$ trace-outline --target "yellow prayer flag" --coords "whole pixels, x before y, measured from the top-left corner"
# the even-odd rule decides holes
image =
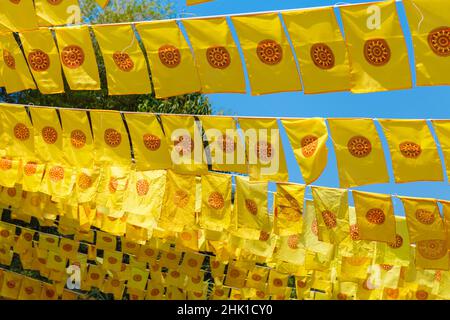
[[[161,22],[150,22],[135,24],[146,50],[150,65],[155,92],[157,98],[162,98],[201,91],[201,85],[195,65],[191,50],[175,20]]]
[[[436,239],[434,240],[427,240],[417,241],[415,249],[415,263],[418,268],[429,269],[449,270],[449,266],[450,258],[447,245],[447,240],[442,240]]]
[[[328,138],[328,132],[324,119],[318,118],[314,118],[310,119],[284,119],[280,121],[285,129],[296,159],[300,167],[303,178],[306,184],[312,183],[319,178],[326,166],[328,154],[328,149],[326,146],[326,142]]]
[[[394,175],[396,183],[400,183],[418,181],[443,181],[442,165],[437,148],[436,143],[425,120],[393,120],[385,119],[379,121],[383,129],[388,143],[391,156]]]
[[[108,90],[110,95],[139,94],[148,94],[152,92],[145,58],[131,25],[110,25],[108,26],[95,26],[93,29],[101,50],[105,65],[107,76]]]
[[[450,55],[450,27],[449,23],[450,17],[450,3],[437,0],[405,0],[403,2],[413,39],[416,73],[416,81],[418,86],[439,85],[446,85],[450,84],[450,61],[448,58]]]
[[[286,12],[282,14],[284,20],[292,41],[300,66],[305,93],[319,93],[341,91],[348,91],[350,87],[349,64],[347,52],[344,40],[340,30],[332,7],[326,8]]]
[[[340,7],[347,47],[349,51],[352,92],[357,93],[362,93],[391,90],[411,88],[412,84],[411,75],[406,44],[396,9],[396,1],[391,0],[387,1]]]
[[[446,120],[433,120],[431,121],[436,134],[437,138],[444,157],[444,161],[446,166],[446,170],[447,176],[450,180],[450,121]]]
[[[302,217],[304,205],[304,199],[305,187],[304,185],[285,183],[277,183],[277,190],[274,196],[274,232],[280,236],[287,236],[299,234],[302,232],[303,224],[303,217]]]
[[[239,93],[246,93],[245,79],[241,59],[227,22],[226,17],[221,18],[188,20],[183,21],[183,24],[186,29],[196,57],[196,63],[198,70],[203,93],[224,93],[228,92]]]
[[[383,148],[374,123],[373,119],[329,119],[330,131],[336,154],[340,184],[341,188],[347,188],[364,185],[378,183],[385,183],[389,182],[389,176],[387,170]]]
[[[443,211],[444,222],[444,226],[447,236],[447,246],[449,249],[450,251],[450,201],[447,201],[439,200],[440,204],[441,203]]]
[[[272,13],[249,16],[237,16],[231,18],[236,30],[244,56],[250,81],[251,91],[253,95],[257,95],[277,92],[298,91],[302,90],[299,75],[293,54],[280,20],[277,13]]]
[[[76,176],[74,171],[72,167],[66,166],[62,166],[58,164],[48,163],[44,176],[42,180],[41,186],[39,191],[57,198],[67,198],[71,193],[73,189],[75,182]]]
[[[39,19],[39,26],[54,26],[72,24],[79,24],[81,21],[81,11],[80,6],[78,0],[66,0],[62,1],[58,0],[35,0],[36,13]]]
[[[49,29],[44,28],[38,30],[20,33],[20,37],[27,60],[32,73],[40,92],[44,94],[54,94],[64,92],[64,87],[59,56],[57,48],[54,41],[52,33]]]
[[[37,29],[38,25],[34,5],[32,0],[12,0],[8,1],[0,1],[0,27],[2,25],[14,32],[30,30]]]
[[[389,243],[385,243],[377,242],[376,246],[377,261],[384,264],[406,266],[408,266],[410,262],[410,244],[409,240],[407,223],[404,217],[395,216],[396,224],[396,234],[395,241]]]
[[[5,272],[4,275],[3,283],[0,292],[0,296],[14,300],[17,300],[20,292],[21,284],[24,278],[24,276],[11,272]]]
[[[268,284],[267,289],[269,294],[277,294],[284,293],[287,286],[288,286],[288,282],[289,274],[284,274],[272,269],[269,274]]]
[[[21,300],[40,300],[41,292],[42,286],[41,288],[41,283],[40,281],[25,277],[22,282],[22,283],[18,299]]]

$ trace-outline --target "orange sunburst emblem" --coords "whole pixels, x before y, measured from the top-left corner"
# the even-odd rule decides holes
[[[28,128],[25,124],[21,123],[17,123],[14,127],[14,136],[19,140],[23,141],[29,139],[30,135],[30,132]]]
[[[321,214],[324,222],[326,226],[328,229],[332,229],[336,227],[337,225],[337,221],[336,217],[334,213],[328,210],[324,210]]]
[[[223,195],[219,192],[215,191],[208,196],[208,198],[207,202],[209,207],[213,209],[218,210],[223,208],[225,204]]]
[[[258,211],[258,207],[256,202],[254,200],[250,199],[245,199],[245,206],[248,211],[249,212],[253,215],[257,215]]]
[[[316,236],[318,236],[319,232],[317,219],[315,217],[311,224],[311,229],[312,233]]]
[[[350,226],[350,238],[354,241],[361,240],[360,238],[359,229],[357,225],[355,224],[351,225]]]
[[[386,294],[386,296],[390,299],[397,299],[399,296],[399,290],[398,288],[394,289],[390,288],[385,288],[384,290]]]
[[[0,160],[0,169],[3,170],[10,170],[12,167],[12,159],[7,157],[2,157]]]
[[[308,135],[304,137],[303,137],[301,141],[301,150],[304,157],[308,158],[312,156],[313,156],[317,149],[318,145],[318,139],[316,136],[312,135]]]
[[[174,147],[176,152],[181,156],[186,155],[192,152],[194,148],[194,142],[189,135],[180,135],[174,142]]]
[[[81,173],[78,178],[78,182],[77,184],[80,189],[85,190],[89,189],[92,185],[92,179],[89,175],[85,173]]]
[[[228,67],[231,63],[231,57],[228,51],[225,47],[221,46],[214,46],[216,47],[211,47],[206,50],[206,58],[211,67],[219,69],[224,69]]]
[[[16,4],[18,4],[22,1],[20,0],[10,0],[11,3]]]
[[[57,141],[58,137],[58,134],[56,130],[52,127],[47,126],[42,129],[41,134],[44,141],[45,142],[48,144],[53,144]]]
[[[256,152],[257,156],[260,160],[265,162],[270,161],[273,157],[273,148],[271,144],[265,141],[258,141],[256,145]]]
[[[55,166],[50,169],[49,174],[50,180],[53,182],[58,182],[64,179],[64,168],[60,166]]]
[[[13,197],[15,197],[17,193],[16,189],[14,187],[12,188],[8,188],[7,192],[8,196]]]
[[[337,299],[340,300],[347,300],[348,297],[347,296],[345,293],[338,293],[337,295]]]
[[[104,131],[104,140],[107,145],[114,148],[115,147],[119,146],[121,144],[122,138],[121,133],[114,129],[110,128]]]
[[[3,59],[5,63],[6,66],[13,70],[16,68],[16,64],[15,59],[11,53],[7,50],[3,49]]]
[[[421,154],[422,151],[421,146],[413,142],[407,141],[399,144],[399,149],[401,153],[404,157],[414,159],[418,158]]]
[[[298,246],[300,239],[298,235],[290,235],[287,240],[288,247],[294,250],[299,248],[298,247]]]
[[[117,67],[121,70],[125,72],[130,72],[134,67],[134,63],[129,54],[121,52],[117,52],[113,54],[113,59]]]
[[[34,50],[28,54],[28,58],[29,64],[32,69],[37,72],[42,72],[48,70],[50,66],[50,59],[47,53],[46,53],[41,50],[37,49],[38,50]]]
[[[159,149],[161,145],[161,139],[158,137],[152,134],[144,134],[143,137],[143,141],[144,145],[147,149],[151,151],[155,151]]]
[[[149,191],[150,185],[148,181],[144,179],[141,179],[136,182],[136,191],[139,196],[143,196],[147,195]]]
[[[261,232],[260,230],[260,234],[259,239],[261,241],[266,241],[270,238],[270,234],[267,232],[262,230]]]
[[[63,0],[47,0],[48,3],[52,5],[60,5],[58,4],[62,3]]]
[[[402,235],[396,234],[396,238],[394,242],[388,244],[389,246],[390,247],[394,249],[398,249],[398,248],[402,247],[403,243],[403,238],[400,236]]]
[[[181,62],[181,54],[179,50],[179,49],[172,45],[162,45],[158,50],[158,55],[160,60],[163,65],[169,68],[174,68],[178,66]]]
[[[424,290],[419,290],[417,291],[416,291],[415,295],[417,300],[427,300],[428,298],[429,293]]]
[[[186,191],[182,190],[177,190],[174,195],[173,200],[173,202],[177,207],[182,208],[186,207],[189,202],[189,195]]]
[[[428,43],[430,47],[436,55],[444,57],[450,56],[450,27],[440,27],[431,31],[428,36]]]
[[[380,266],[383,270],[388,271],[392,270],[394,266],[389,264],[380,264]]]
[[[275,287],[279,287],[283,286],[283,281],[281,279],[277,278],[274,278],[272,282]]]
[[[234,278],[238,278],[240,275],[240,274],[239,270],[235,269],[232,269],[229,274],[230,276],[230,277]]]
[[[283,52],[282,48],[276,41],[270,40],[264,40],[260,42],[259,42],[257,46],[256,51],[258,57],[261,61],[262,62],[269,65],[275,65],[281,62],[281,61],[283,57]]]
[[[198,266],[198,264],[197,260],[196,260],[192,258],[190,260],[189,258],[187,265],[193,268],[194,268]]]
[[[223,134],[217,138],[217,145],[221,148],[223,152],[227,153],[231,153],[235,151],[236,147],[236,143],[234,139],[231,137],[225,134]]]
[[[358,158],[362,158],[367,156],[371,153],[372,149],[372,146],[370,141],[366,138],[362,136],[353,136],[348,142],[347,146],[349,151],[351,155]]]
[[[23,171],[26,176],[30,176],[34,175],[37,171],[37,163],[35,162],[27,162],[24,167],[23,170]]]
[[[64,66],[68,67],[66,68],[74,69],[78,68],[83,65],[85,59],[85,55],[83,50],[81,47],[74,45],[69,45],[64,48],[61,52],[61,60]]]
[[[448,252],[447,250],[446,241],[444,240],[424,240],[422,241],[417,241],[417,245],[416,247],[421,256],[429,260],[437,260],[442,258],[446,256]]]
[[[74,148],[79,149],[85,146],[86,142],[86,137],[85,133],[82,130],[76,129],[72,131],[70,137],[71,144]]]
[[[108,188],[110,193],[113,194],[117,191],[119,182],[117,178],[113,177],[111,177],[108,184]]]
[[[379,225],[383,224],[385,221],[385,214],[383,210],[378,208],[373,208],[369,210],[368,210],[365,216],[366,220],[370,223],[372,224]]]
[[[323,43],[318,43],[313,45],[312,46],[310,52],[311,58],[315,65],[320,68],[325,70],[333,68],[335,64],[335,58],[333,52],[329,46]]]
[[[366,41],[364,47],[364,55],[367,61],[374,66],[382,66],[388,63],[390,59],[391,55],[390,48],[386,40],[382,39],[372,39]]]
[[[416,219],[423,224],[428,225],[429,225],[433,224],[436,218],[435,213],[427,210],[422,209],[418,209],[417,211],[416,209],[415,215]]]
[[[10,282],[9,280],[6,284],[8,288],[13,289],[15,288],[16,284],[16,282],[12,280]]]

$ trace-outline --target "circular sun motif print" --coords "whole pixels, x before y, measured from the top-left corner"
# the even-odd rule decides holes
[[[85,55],[83,50],[81,47],[74,45],[69,45],[71,46],[66,46],[61,52],[61,60],[64,66],[68,67],[66,68],[74,69],[78,68],[83,65],[85,59]]]
[[[336,227],[337,226],[337,222],[336,217],[334,213],[328,210],[326,210],[321,213],[322,215],[323,220],[325,224],[328,229],[332,229]]]
[[[320,68],[325,70],[333,68],[335,64],[335,58],[333,52],[330,47],[325,44],[321,43],[317,43],[312,46],[310,52],[311,58],[315,65]]]
[[[42,72],[48,70],[50,66],[50,59],[48,55],[49,54],[47,54],[41,50],[37,49],[38,50],[34,50],[28,54],[28,58],[29,64],[32,69],[37,72]]]
[[[209,207],[213,209],[218,210],[223,208],[225,203],[222,194],[219,192],[214,191],[208,196],[208,200],[207,202]]]
[[[391,56],[391,52],[388,43],[383,39],[372,39],[366,41],[364,47],[364,55],[367,61],[371,64],[375,66],[382,66],[389,62]]]
[[[108,184],[109,192],[112,194],[116,192],[118,187],[119,182],[117,178],[113,177],[111,177]]]
[[[427,259],[432,260],[437,260],[442,258],[446,256],[448,252],[447,250],[446,241],[444,240],[425,240],[423,241],[417,241],[417,245],[416,247],[421,256],[422,256]]]
[[[181,60],[181,54],[179,50],[174,46],[170,45],[164,45],[159,48],[158,52],[159,58],[162,64],[165,66],[169,68],[174,68],[178,66],[180,64]]]
[[[194,142],[189,135],[182,135],[177,138],[174,142],[174,147],[180,156],[186,155],[192,152],[194,148]]]
[[[319,232],[317,219],[315,217],[313,221],[312,220],[311,229],[312,233],[316,236],[318,236]]]
[[[399,291],[398,289],[386,288],[385,287],[385,292],[388,298],[393,299],[397,299],[399,296]]]
[[[380,264],[380,266],[383,270],[388,271],[392,270],[394,266],[389,264]]]
[[[77,184],[80,189],[85,190],[91,187],[92,185],[92,178],[88,175],[85,173],[81,173],[78,178],[78,182]]]
[[[186,207],[189,201],[189,195],[186,191],[182,190],[177,190],[174,195],[173,200],[174,203],[177,207],[182,208]]]
[[[8,170],[12,168],[12,161],[11,159],[6,157],[2,157],[0,160],[0,169],[3,170]]]
[[[433,224],[436,218],[434,213],[430,211],[422,209],[418,209],[417,211],[416,209],[415,215],[416,219],[423,224],[428,225]]]
[[[54,182],[58,182],[64,179],[64,168],[60,166],[55,166],[50,169],[49,174],[50,180]]]
[[[7,192],[8,196],[13,197],[15,197],[17,193],[16,189],[14,188],[8,188]]]
[[[257,215],[258,211],[258,209],[257,205],[255,201],[251,199],[245,199],[245,206],[248,211],[253,215]]]
[[[282,47],[276,42],[272,40],[264,40],[260,42],[259,42],[257,46],[256,51],[258,57],[261,61],[262,62],[269,65],[275,65],[281,62],[283,55]]]
[[[117,52],[113,54],[113,59],[117,67],[121,70],[125,72],[130,72],[134,67],[134,63],[130,56],[127,53]]]
[[[372,146],[370,141],[366,138],[362,136],[356,136],[351,138],[348,142],[347,146],[349,151],[351,155],[358,158],[362,158],[367,156],[371,153],[372,149]]]
[[[143,142],[146,148],[151,151],[155,151],[159,149],[161,145],[161,139],[158,137],[152,134],[144,134],[143,137]]]
[[[47,126],[42,129],[41,134],[44,141],[45,142],[48,144],[53,144],[57,141],[58,137],[58,134],[56,130],[52,127]]]
[[[408,141],[404,142],[399,145],[399,149],[401,153],[404,157],[414,159],[418,158],[421,154],[422,151],[421,146],[413,142]]]
[[[385,214],[383,210],[378,208],[373,208],[369,210],[368,210],[365,216],[367,221],[372,224],[379,225],[383,224],[385,221]]]
[[[21,123],[17,123],[14,127],[14,135],[17,139],[22,141],[27,140],[30,136],[30,132],[28,128],[25,124]]]
[[[148,181],[144,179],[141,179],[136,182],[136,191],[139,196],[146,196],[149,191],[150,185]]]
[[[11,53],[7,50],[3,49],[3,59],[5,63],[6,66],[13,70],[17,67],[16,66],[15,60]]]
[[[350,238],[354,241],[361,240],[360,237],[359,233],[359,229],[357,225],[355,224],[351,225],[350,226]]]
[[[275,287],[279,287],[283,286],[283,281],[281,279],[277,278],[274,278],[272,282]]]
[[[15,4],[19,4],[21,0],[10,0],[11,3]]]
[[[267,232],[262,230],[261,232],[260,230],[260,235],[259,240],[262,241],[266,241],[270,238],[270,234]]]
[[[227,153],[231,153],[235,151],[236,147],[236,143],[234,139],[231,137],[225,134],[223,134],[217,138],[217,142],[216,142],[223,152]]]
[[[37,171],[37,163],[35,162],[27,162],[24,167],[23,171],[26,176],[30,176],[34,175]]]
[[[72,131],[71,134],[70,138],[71,144],[74,148],[79,149],[85,146],[86,140],[86,136],[83,131],[76,129]]]
[[[396,234],[396,238],[394,242],[388,244],[389,246],[390,247],[394,249],[398,249],[398,248],[402,247],[403,243],[403,238],[398,234]]]
[[[298,235],[292,235],[288,237],[287,241],[288,247],[294,250],[299,248],[298,247],[299,241],[300,239]]]
[[[340,300],[347,300],[347,295],[343,293],[338,293],[337,295],[337,299]]]
[[[122,140],[121,134],[116,130],[111,128],[104,130],[104,140],[107,145],[114,148],[120,145]]]
[[[211,47],[206,50],[206,58],[211,67],[219,69],[224,69],[228,67],[230,65],[231,61],[231,57],[228,51],[225,47],[221,46],[217,46],[215,47]]]
[[[428,298],[428,293],[426,291],[422,290],[419,290],[415,292],[416,299],[421,300],[427,300]]]
[[[428,38],[428,43],[430,47],[436,55],[445,57],[450,56],[450,27],[441,27],[433,30],[429,33]]]
[[[238,278],[240,275],[240,274],[239,270],[235,269],[232,269],[229,274],[230,276],[230,277],[234,278]]]
[[[48,3],[52,5],[58,5],[64,0],[47,0]]]
[[[301,141],[301,150],[304,157],[308,158],[312,156],[315,152],[318,146],[318,139],[316,136],[312,135],[308,135],[304,137],[303,137]]]
[[[256,145],[256,153],[258,158],[262,161],[266,162],[271,160],[273,156],[273,149],[271,144],[267,142],[263,141],[258,141]]]

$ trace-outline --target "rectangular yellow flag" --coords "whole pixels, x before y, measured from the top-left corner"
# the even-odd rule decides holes
[[[277,183],[277,190],[274,196],[274,233],[280,236],[288,236],[300,234],[302,232],[303,224],[303,216],[302,218],[304,203],[305,185],[286,183]]]
[[[326,145],[328,137],[328,131],[326,125],[325,120],[321,118],[313,118],[309,119],[282,119],[281,122],[286,132],[298,164],[299,164],[303,178],[306,184],[312,183],[318,179],[327,165],[328,149]]]
[[[37,29],[38,25],[34,5],[32,0],[23,0],[21,1],[13,0],[11,1],[0,1],[0,27],[2,25],[14,32],[25,31],[30,30]]]
[[[248,165],[249,165],[250,180],[284,182],[289,180],[288,171],[283,147],[277,121],[277,119],[239,118],[239,123],[244,135],[245,141]]]
[[[395,242],[396,236],[396,226],[393,203],[390,195],[379,194],[357,191],[352,191],[356,215],[356,223],[358,227],[360,240],[366,240],[390,243]]]
[[[436,134],[437,138],[444,157],[444,161],[446,166],[446,173],[449,180],[450,178],[450,120],[433,120],[431,121]]]
[[[61,66],[58,51],[54,41],[52,33],[49,29],[44,28],[38,30],[20,33],[20,37],[27,60],[32,73],[39,89],[42,94],[54,94],[64,92],[64,86],[62,78]]]
[[[36,87],[23,54],[12,33],[6,33],[4,34],[0,34],[0,50],[1,48],[0,62],[2,66],[0,69],[0,75],[4,82],[5,89],[8,94],[29,89],[36,89]]]
[[[55,32],[62,65],[65,76],[71,90],[100,90],[101,87],[96,58],[89,30],[87,26],[74,26],[72,27],[56,28]]]
[[[389,182],[389,177],[386,165],[384,151],[376,128],[373,119],[329,119],[330,131],[336,154],[340,184],[341,187],[346,188],[377,183],[385,183]]]
[[[410,263],[410,253],[411,253],[408,233],[408,229],[405,217],[397,216],[395,217],[396,225],[396,234],[395,241],[388,243],[376,242],[376,262],[381,264],[385,264],[399,266],[408,266]]]
[[[284,20],[295,50],[300,67],[305,93],[319,93],[341,91],[348,91],[350,88],[350,74],[347,50],[332,7],[318,9],[293,11],[283,13],[282,16]]]
[[[188,20],[182,22],[187,31],[188,36],[194,51],[196,59],[196,65],[198,70],[203,93],[224,93],[228,92],[237,93],[246,93],[245,78],[239,52],[228,25],[226,17],[221,18]]]
[[[54,26],[72,24],[79,24],[81,21],[81,11],[80,6],[78,0],[66,0],[62,1],[56,0],[35,0],[36,13],[39,19],[39,26]]]
[[[427,269],[444,270],[449,270],[449,266],[450,258],[449,254],[446,240],[434,239],[436,240],[429,240],[417,241],[415,249],[415,264],[417,268]]]
[[[440,204],[441,203],[443,210],[444,222],[444,226],[447,236],[447,246],[450,250],[450,201],[447,201],[439,200]]]
[[[278,92],[297,91],[302,91],[300,79],[294,57],[282,25],[277,13],[243,16],[237,16],[231,18],[236,30],[244,56],[250,83],[252,95],[258,95]]]
[[[441,85],[450,85],[450,51],[450,29],[449,25],[450,17],[450,3],[447,1],[433,0],[404,0],[403,3],[406,13],[413,40],[416,72],[416,82],[418,86]]]
[[[395,0],[340,7],[343,23],[347,46],[349,51],[352,92],[357,93],[362,93],[391,90],[411,88],[412,84],[411,75],[406,44],[397,13]]]
[[[110,25],[108,26],[97,26],[93,27],[94,33],[100,47],[104,61],[107,75],[108,91],[110,95],[145,94],[152,93],[146,60],[131,25]]]
[[[442,165],[437,148],[436,143],[431,133],[426,120],[400,120],[384,119],[379,121],[385,134],[388,143],[391,156],[394,175],[396,183],[400,183],[418,181],[443,181]]]
[[[190,48],[187,42],[178,26],[176,20],[161,22],[152,22],[136,24],[136,27],[146,50],[150,65],[155,92],[157,98],[162,98],[201,91],[201,85],[197,71],[195,67],[194,59]]]

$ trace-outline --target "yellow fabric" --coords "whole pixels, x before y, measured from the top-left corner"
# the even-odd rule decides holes
[[[21,50],[16,41],[12,33],[6,33],[4,34],[0,34],[0,47],[1,51],[0,58],[0,76],[2,77],[7,93],[12,93],[29,89],[37,89]]]
[[[416,81],[418,86],[439,85],[446,85],[450,84],[450,62],[448,58],[450,53],[448,42],[444,41],[448,38],[448,28],[450,17],[450,3],[437,0],[405,0],[403,3],[406,13],[413,40],[416,72]],[[444,43],[439,46],[439,39]]]
[[[235,120],[231,117],[199,116],[205,135],[209,142],[208,148],[211,158],[212,170],[217,171],[247,173],[247,167],[245,157],[245,148],[237,130],[236,124]]]
[[[438,139],[439,145],[444,157],[444,161],[446,166],[446,173],[448,178],[450,179],[450,121],[446,120],[432,120],[433,127],[436,133]]]
[[[425,120],[386,120],[379,120],[387,139],[392,160],[392,165],[396,183],[400,183],[418,181],[443,181],[442,165],[437,148],[436,143]]]
[[[249,76],[252,95],[258,95],[278,92],[297,91],[301,91],[302,88],[294,57],[278,16],[276,13],[249,16],[240,16],[232,17],[231,19],[236,30],[244,56]]]
[[[38,27],[34,5],[32,0],[23,0],[21,1],[0,1],[0,28],[3,24],[3,26],[15,32],[35,29]]]
[[[122,209],[125,192],[127,188],[127,184],[130,171],[129,167],[121,166],[110,166],[108,167],[103,167],[101,173],[101,178],[99,182],[96,199],[97,207],[101,206],[108,208],[112,211],[119,210],[123,215]]]
[[[346,188],[377,183],[385,183],[389,182],[389,176],[387,170],[384,153],[380,139],[373,120],[369,119],[329,119],[330,132],[335,150],[336,154],[340,184],[341,187]]]
[[[246,93],[245,79],[239,52],[233,38],[225,17],[211,19],[185,20],[183,23],[194,51],[196,59],[196,64],[199,75],[203,93],[224,93],[228,92],[237,93]]]
[[[101,87],[96,58],[89,30],[87,26],[77,26],[73,27],[56,28],[55,33],[59,51],[61,62],[65,77],[71,90],[100,90]]]
[[[27,61],[40,92],[44,94],[54,94],[64,92],[64,87],[59,56],[51,31],[45,28],[38,30],[20,33],[20,37]]]
[[[286,12],[282,14],[284,20],[295,50],[300,67],[305,93],[319,93],[339,91],[348,91],[350,88],[349,65],[348,56],[343,37],[341,33],[332,7],[317,9]]]
[[[299,164],[303,178],[306,184],[312,183],[318,179],[327,165],[328,151],[326,144],[328,137],[328,133],[324,118],[320,118],[314,118],[310,119],[288,119],[280,120],[286,132],[298,164]],[[302,127],[302,131],[298,129]]]
[[[40,298],[42,288],[41,287],[41,282],[38,281],[33,279],[24,277],[23,281],[22,282],[20,292],[18,298],[20,300],[39,300]]]
[[[75,183],[76,176],[73,169],[71,167],[58,165],[59,164],[52,164],[48,163],[44,176],[42,180],[41,186],[39,191],[48,194],[57,198],[65,198],[69,196],[72,191],[73,187]]]
[[[137,170],[148,170],[167,169],[171,167],[171,160],[168,148],[168,145],[160,124],[156,116],[154,115],[143,113],[125,113],[125,117],[132,141],[135,162]]]
[[[381,263],[392,265],[408,266],[410,263],[410,244],[409,240],[407,223],[404,217],[395,216],[396,224],[396,238],[395,242],[389,243],[384,243],[378,242],[376,245],[377,248],[376,252],[377,256],[377,261]]]
[[[396,225],[393,205],[391,196],[387,195],[356,191],[352,191],[356,215],[356,220],[358,228],[359,236],[361,240],[367,240],[391,243],[395,242],[396,236]]]
[[[148,73],[146,60],[137,40],[131,25],[113,25],[109,26],[97,26],[93,27],[94,33],[100,47],[105,65],[107,76],[108,91],[109,95],[142,94],[148,94],[152,92]]]
[[[303,227],[303,218],[302,216],[304,204],[303,200],[305,192],[305,186],[303,185],[284,183],[277,183],[277,190],[274,196],[274,232],[280,236],[288,236],[302,233],[301,232]]]
[[[103,8],[104,8],[109,4],[110,0],[96,0],[97,4]]]
[[[195,5],[208,2],[210,2],[213,0],[186,0],[186,3],[188,6]]]
[[[411,88],[412,83],[406,43],[398,17],[394,0],[388,1],[340,7],[347,47],[349,52],[352,92],[359,93]],[[374,11],[371,6],[376,6]]]
[[[4,275],[3,283],[0,292],[0,296],[11,299],[16,300],[18,298],[22,281],[24,277],[21,275],[11,272],[5,272]]]
[[[449,270],[449,266],[450,258],[448,251],[447,242],[446,240],[439,240],[431,240],[417,241],[415,249],[415,264],[418,268],[429,269]]]
[[[201,91],[201,84],[197,72],[191,50],[187,42],[178,26],[176,21],[167,21],[163,22],[150,22],[135,24],[146,50],[150,65],[155,92],[157,98],[162,98]]]
[[[51,1],[43,0],[35,0],[36,13],[39,19],[39,25],[44,26],[74,24],[82,22],[76,20],[77,15],[79,16],[81,12],[80,6],[78,0]]]
[[[250,180],[283,182],[289,180],[288,172],[285,157],[283,146],[280,135],[277,120],[273,119],[243,118],[239,118],[239,122],[240,126],[244,133],[247,156],[249,167]]]
[[[442,204],[444,221],[444,225],[447,236],[447,246],[450,250],[450,201],[446,201],[440,200],[439,202]]]

